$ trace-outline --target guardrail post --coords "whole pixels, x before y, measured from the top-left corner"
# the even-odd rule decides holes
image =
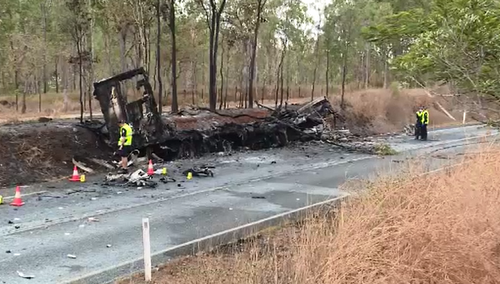
[[[151,257],[150,242],[150,233],[149,218],[142,218],[143,237],[144,259],[145,281],[149,283],[152,279]]]

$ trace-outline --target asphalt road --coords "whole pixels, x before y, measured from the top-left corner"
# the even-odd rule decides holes
[[[451,163],[448,159],[432,158],[438,150],[441,155],[455,155],[477,144],[478,137],[489,135],[491,140],[498,135],[497,131],[475,126],[434,131],[429,134],[430,141],[415,141],[410,137],[388,138],[387,143],[402,153],[385,158],[361,154],[343,153],[327,145],[312,145],[290,149],[280,149],[243,153],[236,153],[231,156],[216,155],[204,158],[201,162],[209,162],[216,166],[216,176],[212,178],[194,178],[188,182],[180,175],[175,163],[167,165],[169,172],[175,175],[180,181],[173,183],[161,184],[156,189],[105,187],[90,182],[83,185],[64,183],[49,193],[24,197],[25,206],[19,208],[3,205],[0,209],[0,283],[62,283],[92,274],[141,257],[142,253],[142,238],[141,219],[149,216],[151,227],[151,249],[153,253],[232,228],[342,195],[338,187],[347,180],[369,177],[377,172],[398,169],[401,160],[427,153],[430,169]],[[28,280],[18,276],[17,271],[35,275],[34,279]],[[98,218],[98,222],[89,221],[89,217]],[[68,254],[76,255],[76,259],[68,258]]]

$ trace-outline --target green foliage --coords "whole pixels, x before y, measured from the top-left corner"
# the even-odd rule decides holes
[[[430,3],[429,13],[422,8],[410,9],[385,18],[383,23],[369,27],[363,30],[365,38],[378,44],[385,44],[394,40],[398,40],[406,46],[406,52],[394,58],[393,68],[403,77],[419,78],[424,76],[435,81],[453,82],[465,93],[474,93],[498,98],[500,93],[500,82],[497,78],[500,70],[500,6],[498,1],[492,0],[435,0]]]

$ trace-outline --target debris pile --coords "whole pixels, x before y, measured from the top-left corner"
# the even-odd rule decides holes
[[[335,111],[330,102],[325,98],[319,98],[303,105],[287,105],[274,109],[258,104],[259,109],[241,111],[237,114],[233,114],[229,111],[212,111],[202,108],[182,111],[176,115],[164,117],[159,114],[152,90],[145,70],[140,68],[94,83],[94,95],[99,102],[106,122],[101,125],[86,125],[97,133],[111,146],[116,148],[116,141],[118,137],[118,120],[127,120],[134,128],[133,148],[137,149],[133,159],[137,159],[139,155],[166,161],[182,158],[194,158],[210,152],[230,152],[237,149],[249,149],[254,150],[285,146],[294,141],[322,140],[328,143],[344,148],[356,149],[362,147],[350,145],[353,141],[366,142],[360,137],[353,135],[347,130],[336,130],[336,124],[345,120],[339,111]],[[124,85],[126,80],[136,80],[136,90],[141,90],[142,98],[129,103],[124,91]]]

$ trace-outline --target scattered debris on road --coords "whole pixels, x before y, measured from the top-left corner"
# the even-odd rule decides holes
[[[193,167],[184,171],[183,170],[183,175],[187,176],[190,172],[192,174],[190,175],[197,177],[204,176],[209,177],[207,176],[214,177],[214,174],[212,170],[210,170],[216,168],[212,166],[205,166],[195,167],[197,166]]]
[[[26,279],[32,279],[36,277],[33,275],[29,275],[22,273],[24,272],[18,271],[17,272],[18,276],[19,276]]]

